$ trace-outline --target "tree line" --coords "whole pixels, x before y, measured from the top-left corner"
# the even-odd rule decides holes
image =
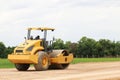
[[[91,38],[83,37],[77,42],[74,42],[74,43],[70,41],[66,41],[65,43],[62,39],[56,39],[53,43],[53,49],[67,49],[68,51],[73,53],[75,57],[89,58],[100,57],[120,57],[120,41],[113,41],[106,39],[101,39],[97,41]],[[12,53],[15,47],[7,47],[3,44],[5,43],[0,42],[0,58],[7,58],[7,55]]]
[[[91,38],[83,37],[77,42],[73,43],[70,41],[68,41],[64,42],[64,41],[60,39],[56,39],[56,40],[53,44],[53,48],[56,49],[69,49],[67,50],[73,53],[75,57],[90,58],[105,57],[119,57],[120,55],[120,41],[113,41],[106,39],[101,39],[97,41]]]
[[[7,58],[7,55],[12,53],[15,47],[6,47],[3,42],[0,42],[0,58]]]

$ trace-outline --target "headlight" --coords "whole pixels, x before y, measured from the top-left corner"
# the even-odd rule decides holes
[[[23,50],[16,50],[16,53],[23,53]]]

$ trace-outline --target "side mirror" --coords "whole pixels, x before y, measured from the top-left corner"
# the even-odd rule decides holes
[[[54,29],[51,30],[54,31]]]
[[[23,45],[27,44],[27,42],[26,37],[24,37],[25,41],[25,44]]]
[[[26,37],[23,38],[26,40]]]
[[[55,37],[53,37],[53,41],[55,41]]]

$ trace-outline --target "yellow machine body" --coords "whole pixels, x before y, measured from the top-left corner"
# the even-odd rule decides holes
[[[12,55],[8,55],[8,59],[13,63],[23,63],[36,64],[38,63],[38,56],[36,55],[18,55],[10,54]]]
[[[32,40],[28,39],[29,40],[26,40],[22,43],[20,44],[15,48],[13,53],[8,55],[8,58],[12,63],[17,64],[38,64],[39,59],[38,56],[37,52],[40,51],[44,51],[45,49],[44,45],[42,44],[44,43],[43,39],[36,40]],[[66,54],[64,50],[54,50],[51,52],[46,52],[48,55],[49,61],[50,59],[50,64],[69,64],[73,59],[73,55],[72,53],[67,55],[63,55]],[[28,28],[28,30],[55,30],[52,28]]]
[[[14,53],[8,55],[8,58],[11,62],[16,63],[29,63],[33,64],[31,63],[37,64],[38,62],[38,55],[34,53],[37,53],[35,52],[39,50],[40,51],[44,50],[43,46],[40,46],[40,42],[41,44],[42,40],[27,40],[23,43],[22,43],[19,45],[14,49]]]
[[[38,62],[38,54],[37,56],[36,52],[41,50],[41,52],[44,48],[42,46],[40,47],[39,45],[39,48],[36,44],[36,46],[34,46],[32,51],[27,51],[27,49],[30,47],[26,46],[29,47],[27,48],[26,49],[24,45],[24,48],[20,46],[15,48],[14,53],[8,55],[8,59],[13,63],[22,63],[37,64]],[[53,63],[58,64],[63,64],[72,62],[73,58],[73,54],[72,53],[66,56],[65,57],[63,53],[62,55],[62,51],[65,51],[63,50],[58,50],[59,52],[58,53],[54,53],[54,51],[50,53],[49,53],[49,57],[51,64],[55,64]],[[57,54],[53,57],[50,56],[51,55],[55,55],[53,54]]]

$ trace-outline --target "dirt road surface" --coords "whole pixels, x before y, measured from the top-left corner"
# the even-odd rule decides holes
[[[15,69],[0,69],[0,80],[120,80],[120,62],[100,62],[96,63],[82,63],[71,65],[67,68],[69,69],[61,70],[55,70],[39,71],[35,71],[33,67],[28,70],[29,71],[18,71]]]

